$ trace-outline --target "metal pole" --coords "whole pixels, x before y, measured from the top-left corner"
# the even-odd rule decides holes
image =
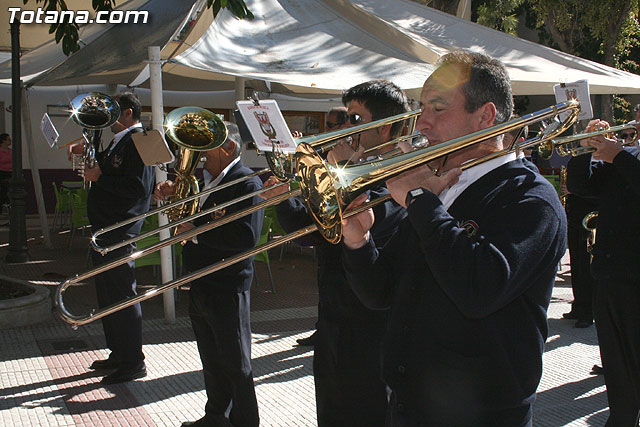
[[[150,46],[148,48],[152,112],[152,118],[153,128],[164,134],[163,124],[164,116],[163,107],[162,84],[161,67],[162,63],[161,58],[160,47],[156,46]],[[164,247],[160,251],[162,283],[166,283],[173,280],[173,261],[171,247]],[[174,291],[171,290],[164,293],[163,297],[165,321],[169,323],[176,323]],[[156,167],[155,174],[157,183],[167,180],[167,176],[166,172],[158,167]],[[158,225],[163,226],[167,224],[168,220],[167,216],[158,214]],[[160,231],[159,236],[161,240],[168,239],[170,235],[169,229]]]
[[[29,256],[26,241],[26,200],[25,181],[23,177],[22,162],[21,121],[21,95],[20,62],[19,23],[14,21],[11,25],[12,63],[12,176],[8,193],[11,205],[10,218],[9,246],[5,259],[6,263],[19,263],[29,261]]]
[[[44,243],[47,248],[52,248],[49,230],[48,221],[39,172],[39,168],[37,162],[31,124],[31,118],[28,94],[27,90],[22,88],[22,112],[24,124],[25,140],[27,145],[28,151],[29,164],[31,168],[32,177],[40,222]]]

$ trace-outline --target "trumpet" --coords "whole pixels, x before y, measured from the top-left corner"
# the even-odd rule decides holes
[[[579,112],[579,104],[575,101],[568,101],[505,123],[433,146],[359,165],[337,168],[326,165],[313,145],[306,143],[299,144],[294,157],[297,170],[296,181],[301,182],[299,188],[261,202],[249,208],[232,213],[115,260],[61,282],[56,291],[55,301],[62,318],[74,327],[91,322],[193,280],[248,258],[256,254],[293,240],[317,230],[330,242],[335,243],[341,238],[341,220],[388,200],[390,196],[376,199],[357,208],[344,212],[344,207],[359,194],[379,182],[411,168],[537,121],[555,117],[562,112],[570,111],[569,117],[562,122],[557,121],[536,136],[517,145],[513,143],[508,148],[465,164],[464,168],[537,144],[562,132],[574,122]],[[151,253],[182,240],[188,240],[200,234],[272,205],[276,205],[289,198],[301,194],[312,213],[315,223],[301,229],[172,281],[129,299],[124,300],[84,316],[73,315],[64,307],[63,294],[68,287],[107,270]],[[332,133],[337,140],[354,133],[354,127]]]
[[[95,152],[101,137],[102,129],[112,126],[118,119],[120,115],[120,106],[111,96],[98,92],[90,92],[77,95],[70,102],[71,119],[77,124],[83,127],[83,133],[82,137],[84,140],[83,152],[79,163],[75,157],[73,159],[73,169],[83,171],[85,167],[94,168],[95,160]],[[84,187],[88,186],[83,173],[83,177]]]
[[[611,127],[605,127],[592,132],[582,133],[550,140],[546,141],[538,146],[538,153],[540,157],[546,160],[550,159],[555,150],[559,156],[577,156],[594,152],[595,148],[591,147],[575,146],[572,144],[573,142],[601,135],[607,135],[611,136],[616,133],[621,131],[630,129],[634,131],[634,135],[630,141],[623,141],[621,145],[626,146],[634,144],[638,138],[638,133],[637,126],[640,124],[636,121],[632,121],[628,123]]]
[[[292,174],[293,156],[275,151],[273,152],[265,153],[269,167],[255,172],[252,174],[174,201],[140,215],[119,222],[95,231],[91,239],[90,246],[96,251],[104,255],[114,250],[165,230],[193,220],[202,216],[210,214],[216,210],[223,209],[268,190],[264,189],[215,206],[180,218],[173,218],[169,224],[151,230],[132,238],[115,243],[109,246],[101,246],[98,242],[99,236],[156,214],[171,211],[204,195],[221,190],[245,181],[249,178],[271,172],[280,180],[282,185],[296,177]],[[342,139],[357,133],[405,120],[413,120],[410,128],[411,134],[415,127],[415,119],[420,113],[419,109],[344,129],[295,139],[297,143],[304,143],[316,150],[321,154],[330,150]],[[401,136],[364,152],[375,150],[387,145],[396,144],[401,141],[414,138],[415,135]],[[295,196],[291,193],[289,197]]]

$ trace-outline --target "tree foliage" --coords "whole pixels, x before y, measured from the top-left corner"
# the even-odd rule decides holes
[[[525,16],[524,25],[537,29],[540,43],[580,57],[596,61],[609,66],[637,73],[640,69],[640,26],[638,22],[639,0],[601,0],[597,1],[569,0],[476,0],[474,4],[477,16],[477,22],[489,27],[514,34],[509,29],[520,26],[519,17]],[[617,98],[615,102],[618,115],[628,116],[628,109],[623,98]],[[611,121],[613,117],[613,105],[607,96],[604,107],[603,117]],[[508,17],[507,26],[504,17]]]
[[[54,35],[56,43],[62,43],[62,49],[65,55],[69,55],[80,49],[79,26],[75,23],[53,23],[49,29],[49,33]],[[252,19],[255,17],[248,8],[243,0],[207,0],[207,7],[211,9],[215,17],[223,9],[227,8],[237,17],[241,19]],[[45,12],[50,11],[65,11],[69,10],[64,0],[34,0],[36,4],[42,4],[42,8]],[[92,0],[92,7],[95,12],[106,11],[111,11],[116,5],[116,0]],[[23,0],[23,4],[27,4],[31,0]]]

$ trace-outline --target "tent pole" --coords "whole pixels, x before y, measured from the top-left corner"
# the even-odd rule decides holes
[[[41,227],[43,235],[44,243],[47,248],[52,248],[48,224],[46,209],[43,196],[42,187],[39,174],[40,170],[37,164],[36,156],[32,132],[32,126],[29,102],[27,90],[23,86],[22,91],[22,113],[25,136],[25,142],[27,142],[29,162],[31,169],[32,177]]]
[[[152,117],[152,124],[154,129],[164,134],[163,125],[164,117],[161,66],[162,64],[160,50],[160,46],[148,46],[151,95]],[[166,283],[173,280],[173,267],[172,248],[170,246],[160,249],[162,283]],[[163,293],[164,313],[165,321],[172,324],[176,322],[174,290],[172,289]],[[156,166],[155,175],[157,183],[167,180],[167,172]],[[166,215],[158,215],[158,225],[162,226],[167,224],[168,220]],[[162,230],[158,236],[161,240],[170,238],[169,230]]]
[[[13,22],[11,26],[12,74],[12,174],[10,182],[9,196],[11,207],[10,213],[9,246],[5,258],[6,263],[20,263],[30,261],[28,250],[26,236],[26,198],[25,181],[23,176],[22,161],[21,111],[21,92],[22,82],[20,78],[20,22]]]

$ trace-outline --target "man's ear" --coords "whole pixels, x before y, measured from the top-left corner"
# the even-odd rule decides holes
[[[388,124],[388,125],[381,126],[377,128],[378,133],[381,137],[381,141],[387,141],[391,139],[391,130],[392,124]]]
[[[223,145],[219,147],[225,154],[227,156],[229,156],[235,151],[236,147],[236,142],[230,139],[228,142],[228,149],[225,149],[224,147],[224,143]]]
[[[478,108],[475,115],[477,118],[480,129],[484,129],[495,125],[495,121],[497,114],[497,109],[494,103],[488,102]]]

